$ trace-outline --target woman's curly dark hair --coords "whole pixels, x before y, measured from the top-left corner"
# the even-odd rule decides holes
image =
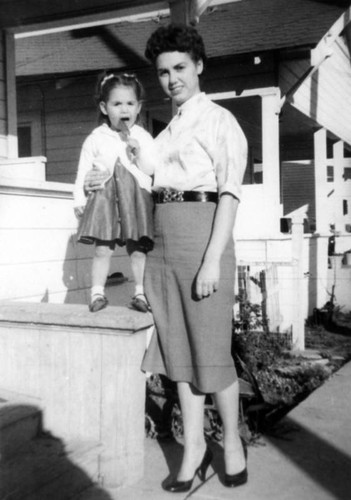
[[[202,38],[195,28],[191,26],[171,24],[159,27],[150,37],[147,42],[145,53],[145,57],[154,65],[155,65],[157,57],[164,52],[175,52],[175,51],[188,53],[195,63],[201,59],[205,65],[207,57],[206,56],[204,43]]]

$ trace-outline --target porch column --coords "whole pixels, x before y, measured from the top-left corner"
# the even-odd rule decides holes
[[[3,30],[0,30],[0,158],[7,158],[7,131],[6,98],[6,69],[5,46],[5,35]]]
[[[5,59],[3,67],[6,76],[5,89],[5,103],[6,113],[5,117],[6,123],[5,140],[7,136],[6,158],[18,158],[17,123],[17,113],[16,90],[15,59],[15,43],[14,34],[12,33],[5,32]]]
[[[329,232],[330,228],[330,207],[328,203],[327,165],[327,136],[326,129],[322,128],[314,133],[314,163],[315,185],[316,224],[316,232],[321,233]]]
[[[263,177],[263,184],[265,204],[264,209],[266,212],[266,225],[265,232],[271,234],[275,234],[280,231],[280,175],[279,152],[279,116],[278,111],[280,99],[280,92],[277,88],[274,94],[262,95],[262,143]]]
[[[293,291],[294,313],[292,319],[292,332],[293,350],[305,350],[305,345],[304,322],[305,324],[304,310],[302,297],[304,296],[303,289],[304,280],[302,255],[303,251],[303,245],[304,219],[306,214],[302,213],[295,213],[292,218],[292,257],[293,279]]]
[[[315,185],[316,226],[315,242],[314,253],[313,257],[314,261],[312,264],[314,269],[313,276],[315,292],[315,307],[319,308],[323,307],[329,298],[327,293],[328,273],[328,237],[331,236],[330,227],[331,219],[329,198],[328,197],[327,168],[327,134],[326,129],[322,128],[314,133],[314,163]]]
[[[335,231],[345,231],[344,225],[343,208],[342,202],[343,188],[344,179],[343,178],[344,168],[343,164],[344,154],[344,145],[343,141],[339,141],[333,145],[334,171],[334,194],[333,192],[334,200],[334,217]]]

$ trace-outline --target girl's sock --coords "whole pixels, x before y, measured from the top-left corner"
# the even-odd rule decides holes
[[[144,295],[144,289],[143,285],[136,285],[135,288],[135,296],[140,295]]]
[[[95,296],[96,295],[100,295],[105,296],[104,289],[104,287],[100,285],[93,285],[91,289],[91,297]]]

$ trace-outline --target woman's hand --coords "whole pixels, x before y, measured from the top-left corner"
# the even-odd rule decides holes
[[[217,290],[219,285],[220,271],[220,260],[229,238],[233,238],[233,230],[238,204],[238,200],[228,193],[224,193],[220,198],[217,206],[212,233],[209,243],[204,256],[203,262],[200,267],[196,280],[195,292],[198,300],[209,296]]]
[[[106,169],[104,170],[99,170],[93,169],[89,171],[88,171],[85,177],[84,182],[84,189],[87,193],[101,189],[102,189],[103,185],[103,183],[109,175],[109,173]]]
[[[196,297],[200,300],[204,298],[208,297],[218,290],[220,274],[220,265],[219,261],[213,259],[213,260],[203,262],[200,268],[196,278],[196,284],[195,289]]]

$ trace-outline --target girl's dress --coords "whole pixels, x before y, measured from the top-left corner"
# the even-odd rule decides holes
[[[221,259],[221,275],[218,291],[207,298],[198,301],[194,295],[195,280],[210,238],[216,207],[214,202],[175,201],[166,203],[156,203],[154,221],[155,226],[153,251],[148,255],[145,274],[145,290],[154,315],[157,335],[153,335],[142,365],[143,370],[167,375],[171,380],[188,382],[204,393],[217,392],[232,384],[237,378],[231,351],[232,319],[233,314],[235,261],[233,239],[229,241]],[[200,191],[229,193],[240,199],[242,179],[246,165],[247,149],[246,139],[234,117],[226,110],[215,104],[201,92],[182,105],[178,113],[156,140],[159,147],[160,167],[155,170],[155,190],[169,188],[179,191]]]
[[[74,195],[75,201],[75,206],[86,206],[78,228],[77,239],[83,243],[91,244],[98,240],[108,242],[115,242],[120,245],[124,245],[127,240],[135,240],[146,252],[153,247],[153,228],[151,188],[151,178],[145,174],[135,165],[129,159],[126,152],[126,145],[121,139],[119,134],[104,124],[94,130],[86,140],[83,145],[79,163]],[[84,191],[84,179],[87,172],[93,168],[108,170],[110,175],[100,190],[91,192],[86,199]],[[145,130],[135,124],[131,129],[131,136],[139,141],[140,147],[150,149],[150,155],[153,155],[153,139]]]

